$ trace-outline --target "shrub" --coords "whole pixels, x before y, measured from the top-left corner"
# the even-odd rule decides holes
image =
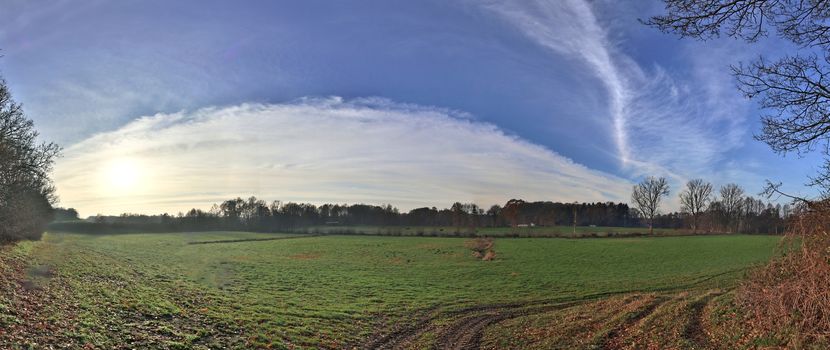
[[[826,342],[830,337],[830,234],[830,206],[827,202],[811,204],[809,211],[794,217],[787,234],[782,241],[779,256],[764,267],[753,272],[739,289],[736,300],[746,310],[750,320],[750,326],[765,334],[776,335],[781,339],[788,339],[788,347],[802,348],[806,345]]]
[[[473,256],[478,259],[489,261],[494,259],[496,255],[493,249],[494,243],[494,239],[487,237],[482,237],[478,238],[472,239],[465,242],[465,246],[473,251]]]
[[[495,251],[491,249],[487,251],[481,259],[484,261],[490,261],[495,259],[496,255]]]

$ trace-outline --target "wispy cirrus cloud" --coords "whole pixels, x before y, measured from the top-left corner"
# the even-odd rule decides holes
[[[499,2],[491,4],[487,8],[501,15],[540,45],[558,54],[574,56],[590,66],[594,74],[604,85],[608,94],[614,137],[622,161],[627,162],[629,154],[625,124],[628,104],[631,98],[628,78],[615,61],[610,50],[604,29],[600,26],[589,5],[583,1],[566,0],[553,2],[533,1]]]
[[[553,55],[569,57],[582,64],[603,87],[608,99],[608,124],[612,126],[609,130],[616,143],[622,169],[634,177],[647,174],[668,176],[678,183],[685,179],[715,172],[725,153],[741,145],[747,134],[745,119],[748,104],[740,98],[729,78],[727,64],[737,59],[734,50],[715,44],[706,52],[687,52],[689,73],[680,77],[659,66],[643,67],[628,55],[611,39],[607,27],[597,16],[596,4],[581,0],[539,1],[498,2],[485,5],[488,12],[495,14],[541,47],[547,49]]]
[[[543,147],[506,133],[492,124],[479,122],[464,113],[438,108],[396,103],[378,98],[349,100],[334,97],[305,99],[285,104],[247,104],[231,107],[202,109],[191,113],[162,114],[140,118],[114,131],[98,134],[70,147],[56,166],[55,179],[64,205],[78,208],[84,215],[130,211],[147,213],[174,212],[192,207],[201,207],[237,195],[296,201],[391,203],[406,209],[421,206],[447,206],[456,201],[473,201],[483,205],[502,203],[510,198],[568,201],[626,201],[631,186],[627,180],[588,168]],[[123,177],[130,177],[129,188],[122,188]]]

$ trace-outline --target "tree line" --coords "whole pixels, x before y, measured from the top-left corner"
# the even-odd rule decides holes
[[[185,230],[236,230],[269,231],[291,230],[313,226],[420,226],[468,228],[518,226],[532,226],[579,225],[626,226],[635,222],[626,203],[574,203],[509,201],[504,205],[493,205],[485,209],[473,203],[453,203],[449,208],[423,207],[404,212],[391,205],[347,204],[315,204],[276,201],[270,202],[252,196],[246,199],[240,197],[215,204],[208,210],[194,209],[176,214],[147,215],[126,213],[116,216],[97,215],[84,220],[90,223],[124,227],[131,226],[151,229],[160,227]],[[80,220],[76,210],[59,208],[60,216],[65,220]]]
[[[678,194],[682,210],[678,212],[660,215],[660,206],[662,199],[670,195],[670,186],[665,178],[648,177],[632,188],[632,200],[635,210],[649,227],[650,231],[655,227],[681,228],[688,227],[695,233],[699,231],[731,233],[739,232],[748,233],[780,233],[786,228],[786,221],[798,208],[794,208],[789,205],[773,204],[748,195],[741,186],[731,183],[721,186],[716,194],[712,184],[701,179],[693,179],[688,181]]]
[[[720,189],[721,197],[714,198],[711,185],[700,180],[689,181],[687,189],[680,193],[683,211],[662,214],[659,210],[660,199],[669,193],[665,179],[650,178],[636,186],[632,197],[635,208],[625,203],[606,202],[586,203],[568,203],[545,201],[530,202],[519,199],[511,199],[503,205],[492,205],[485,208],[473,203],[455,202],[449,208],[423,207],[404,212],[391,205],[347,204],[316,204],[276,201],[268,202],[253,196],[246,199],[239,197],[215,204],[208,210],[194,209],[176,214],[147,215],[126,213],[118,216],[96,216],[88,218],[86,230],[116,229],[153,231],[242,230],[268,232],[289,231],[318,226],[406,226],[451,227],[458,231],[490,227],[583,226],[686,228],[696,232],[717,232],[778,233],[784,228],[786,218],[792,211],[789,205],[775,205],[744,195],[743,189],[733,183]],[[651,195],[653,207],[649,207],[639,198],[657,190],[654,185],[665,186],[664,191]],[[77,211],[60,208],[58,217],[77,220]]]

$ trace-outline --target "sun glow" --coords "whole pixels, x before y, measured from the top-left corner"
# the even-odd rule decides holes
[[[103,190],[109,192],[115,192],[120,194],[134,192],[140,189],[142,174],[142,168],[137,160],[125,158],[111,161],[103,166],[101,174],[102,178],[100,183],[104,185]]]

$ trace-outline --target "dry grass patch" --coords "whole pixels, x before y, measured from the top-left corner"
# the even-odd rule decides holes
[[[302,253],[291,255],[289,257],[290,259],[299,260],[310,260],[317,259],[321,257],[321,253],[309,252],[307,253]]]

